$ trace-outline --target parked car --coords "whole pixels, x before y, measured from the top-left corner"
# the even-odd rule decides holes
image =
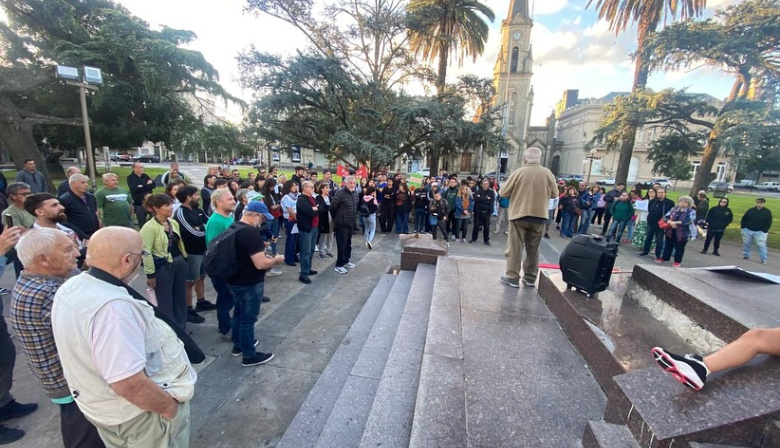
[[[614,176],[611,176],[604,179],[598,180],[596,183],[603,186],[614,186],[615,182],[615,180]]]
[[[132,159],[132,157],[128,154],[119,154],[117,158],[120,161],[131,161]]]
[[[144,154],[145,155],[141,155],[133,157],[133,161],[145,163],[159,163],[160,161],[160,157],[156,155]]]
[[[707,190],[708,192],[721,191],[732,192],[734,188],[730,183],[726,182],[713,181],[708,185]]]
[[[780,191],[780,182],[763,182],[756,187],[758,190],[767,191]]]
[[[578,174],[571,174],[557,179],[559,182],[562,181],[567,183],[571,181],[584,181],[585,179],[586,178],[582,175]]]
[[[505,173],[499,173],[497,176],[495,171],[493,172],[485,173],[482,178],[487,177],[492,177],[498,179],[499,181],[503,181],[507,179],[507,177]]]
[[[736,183],[735,186],[737,188],[751,189],[755,189],[757,185],[756,181],[743,179]]]
[[[237,158],[235,162],[236,165],[251,165],[251,163],[249,159],[243,158]]]
[[[659,184],[666,190],[671,189],[672,185],[667,178],[657,178],[646,182],[642,182],[636,183],[644,190],[654,187],[652,186],[655,184]]]
[[[254,158],[249,160],[249,165],[250,165],[256,168],[260,163],[260,159],[259,159]]]

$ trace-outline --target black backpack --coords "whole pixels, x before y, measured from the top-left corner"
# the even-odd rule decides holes
[[[236,233],[240,228],[237,223],[233,223],[229,227],[210,242],[203,261],[207,273],[209,277],[224,280],[236,274],[244,263],[240,263],[237,259],[236,252]]]
[[[359,215],[363,217],[367,217],[371,215],[369,207],[366,203],[361,201],[361,205],[359,206],[358,211]]]

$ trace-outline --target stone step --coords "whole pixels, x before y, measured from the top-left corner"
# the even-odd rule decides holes
[[[382,276],[360,312],[301,407],[279,442],[278,447],[301,447],[314,446],[347,379],[386,299],[397,278],[396,276],[386,274]]]
[[[618,393],[609,398],[605,419],[614,422],[625,422],[641,446],[652,448],[667,448],[687,442],[694,442],[756,447],[761,445],[766,426],[780,415],[780,400],[768,398],[777,396],[780,385],[780,359],[775,357],[759,356],[745,366],[710,375],[704,388],[698,392],[692,392],[658,367],[634,371],[615,377]]]
[[[414,272],[400,271],[368,335],[343,387],[317,440],[315,447],[355,446],[359,444],[374,398],[392,346],[414,277]]]
[[[587,421],[601,418],[606,400],[601,389],[539,295],[535,288],[513,288],[498,281],[507,266],[503,261],[461,257],[439,258],[410,446],[418,447],[513,446],[573,446],[579,444]]]
[[[695,442],[691,442],[687,444],[689,448],[749,448],[745,446],[728,445],[718,444],[703,443]]]
[[[425,345],[409,446],[413,448],[431,448],[442,447],[455,448],[467,446],[465,395],[465,382],[463,366],[463,348],[459,290],[459,282],[457,261],[451,258],[440,257],[436,265],[436,272]]]
[[[582,441],[583,448],[640,448],[640,445],[634,440],[633,436],[626,426],[600,422],[588,421]]]
[[[780,304],[777,300],[777,286],[745,277],[737,271],[715,271],[700,269],[684,269],[659,266],[635,265],[632,276],[633,282],[627,293],[634,300],[668,323],[669,327],[695,348],[697,352],[709,353],[734,340],[749,329],[760,327],[771,328],[780,326]]]
[[[391,446],[408,446],[410,439],[420,373],[436,272],[434,265],[418,264],[414,278],[386,365],[379,384],[360,444],[361,447]]]
[[[592,299],[579,292],[568,290],[559,271],[543,271],[539,283],[539,291],[561,326],[585,360],[604,391],[611,397],[615,385],[612,378],[626,372],[656,365],[649,351],[654,346],[662,346],[676,353],[687,353],[692,351],[689,345],[671,332],[666,324],[653,317],[650,312],[623,295],[631,278],[624,275],[613,275],[608,290],[599,293]]]

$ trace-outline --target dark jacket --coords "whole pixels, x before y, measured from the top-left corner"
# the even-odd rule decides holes
[[[580,198],[577,196],[563,196],[560,200],[559,205],[560,203],[561,210],[570,213],[576,213],[579,208]]]
[[[709,231],[723,231],[733,220],[733,213],[729,207],[724,207],[719,205],[710,209],[706,217],[706,223],[707,221]]]
[[[697,221],[703,221],[706,219],[709,208],[709,199],[703,199],[705,200],[699,202],[699,203],[696,207],[696,217]]]
[[[429,203],[429,211],[432,216],[436,216],[440,220],[445,219],[448,215],[450,210],[447,202],[444,198],[437,202],[435,199]]]
[[[634,209],[631,201],[622,201],[618,200],[613,202],[610,208],[610,212],[614,220],[619,221],[625,221],[629,220],[634,213]]]
[[[319,221],[319,211],[313,208],[316,203],[316,199],[301,193],[298,197],[296,206],[298,230],[301,232],[312,232],[314,225],[314,221]]]
[[[394,207],[394,204],[396,191],[394,188],[386,187],[382,189],[380,194],[382,198],[381,203],[384,208],[390,208]]]
[[[411,197],[412,197],[411,192],[407,191],[405,192],[397,191],[395,197],[395,209],[397,213],[411,213],[412,204]]]
[[[429,202],[428,193],[424,188],[417,188],[414,193],[414,205],[415,209],[423,209],[427,210]]]
[[[486,189],[478,188],[475,192],[473,197],[474,203],[474,214],[492,214],[495,202],[495,192],[490,189]]]
[[[57,197],[59,197],[70,191],[70,186],[68,178],[61,183],[59,185],[57,191]]]
[[[772,224],[772,215],[770,210],[765,207],[760,210],[756,207],[753,207],[744,214],[741,220],[741,228],[753,231],[760,231],[768,234]]]
[[[620,197],[622,193],[622,191],[618,191],[617,189],[613,189],[605,194],[603,198],[606,203],[606,208],[610,207],[611,203]]]
[[[657,222],[667,214],[676,204],[670,199],[666,198],[662,201],[659,199],[653,199],[649,201],[648,205],[648,209],[647,222],[652,225],[657,225]]]
[[[378,212],[379,207],[376,200],[372,197],[370,200],[366,201],[365,199],[365,195],[361,195],[359,201],[359,208],[363,206],[364,203],[367,209],[368,209],[369,215],[369,216]]]
[[[356,225],[357,195],[352,192],[345,186],[338,190],[331,201],[330,212],[336,225],[347,226],[352,228]]]
[[[18,172],[16,178],[16,182],[22,182],[28,184],[30,188],[33,193],[46,192],[48,191],[46,181],[43,175],[38,171],[31,173],[25,169]]]
[[[330,233],[330,218],[329,220],[330,205],[326,203],[324,198],[320,195],[316,196],[316,201],[318,205],[319,217],[319,224],[318,222],[319,233]]]
[[[152,179],[145,173],[139,176],[132,172],[128,175],[127,182],[129,190],[133,199],[134,205],[142,205],[143,200],[146,195],[152,193],[156,185]],[[148,183],[149,179],[153,182]]]
[[[68,192],[58,199],[65,209],[64,211],[67,216],[67,221],[76,226],[89,236],[90,236],[99,229],[100,225],[97,215],[97,202],[95,196],[90,193],[86,193],[86,201],[76,195],[72,192]]]

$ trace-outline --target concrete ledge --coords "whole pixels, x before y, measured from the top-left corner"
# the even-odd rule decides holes
[[[641,448],[634,439],[630,431],[625,426],[606,423],[589,421],[585,429],[582,442],[583,448]]]
[[[410,235],[400,235],[400,243],[402,248],[401,257],[401,270],[415,271],[418,264],[437,264],[438,257],[443,256],[447,256],[448,252],[447,247],[447,243],[444,239],[434,240],[431,235],[423,234],[412,234]]]

